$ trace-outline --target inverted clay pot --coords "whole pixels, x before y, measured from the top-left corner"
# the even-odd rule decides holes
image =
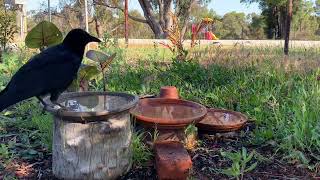
[[[175,99],[179,99],[179,96],[177,88],[173,86],[163,86],[165,87],[161,87],[160,92],[160,98]]]

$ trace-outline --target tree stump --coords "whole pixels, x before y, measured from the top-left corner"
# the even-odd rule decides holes
[[[87,123],[85,124],[66,121],[56,116],[54,122],[53,154],[53,173],[57,178],[70,179],[115,179],[128,171],[131,167],[131,153],[130,146],[132,133],[131,129],[130,116],[128,113],[123,113],[110,117],[107,121],[93,122]]]
[[[74,93],[67,93],[60,96],[58,102],[67,109],[57,109],[47,105],[46,110],[54,115],[53,146],[53,175],[58,178],[63,179],[83,179],[87,180],[96,179],[105,179],[103,180],[116,179],[127,172],[131,168],[132,160],[131,143],[132,131],[129,110],[138,103],[139,97],[123,93],[101,92],[76,92]]]

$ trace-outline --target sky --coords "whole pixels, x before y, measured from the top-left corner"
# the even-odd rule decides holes
[[[240,0],[212,0],[212,1],[208,6],[209,9],[212,9],[217,12],[218,15],[223,15],[228,12],[232,11],[243,12],[247,14],[252,12],[259,13],[261,12],[258,6],[258,4],[253,4],[249,5],[240,3]],[[47,0],[27,0],[27,9],[30,10],[38,9],[39,8],[41,3],[47,3]],[[142,13],[142,11],[139,5],[138,0],[129,0],[129,9],[137,9],[141,11]],[[58,0],[51,0],[51,5],[56,5],[58,2]]]

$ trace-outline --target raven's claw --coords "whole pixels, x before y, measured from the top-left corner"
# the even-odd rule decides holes
[[[58,106],[58,109],[61,110],[67,111],[70,110],[66,107],[56,102],[53,102],[54,108],[55,110],[56,108],[54,107]]]

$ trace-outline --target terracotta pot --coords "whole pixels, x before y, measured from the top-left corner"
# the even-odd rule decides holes
[[[160,98],[175,99],[179,99],[179,96],[177,88],[173,86],[163,86],[165,87],[161,87],[160,92]]]

